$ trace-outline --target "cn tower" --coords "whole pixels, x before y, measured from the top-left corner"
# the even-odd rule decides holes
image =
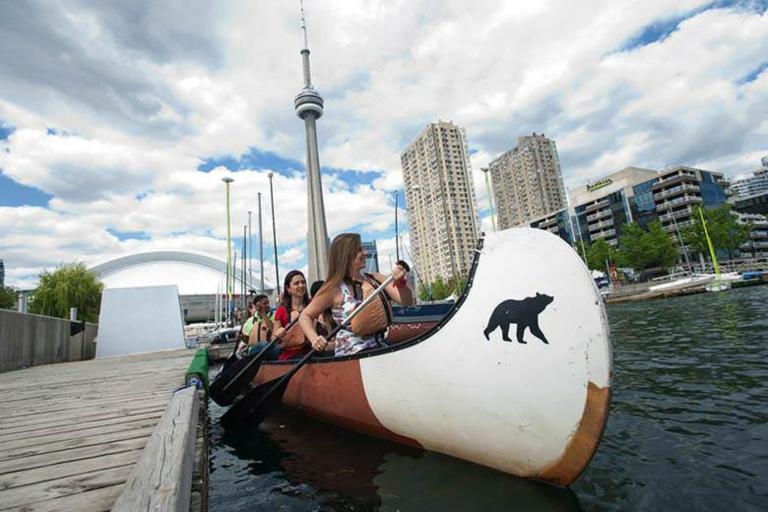
[[[308,216],[307,248],[308,252],[308,283],[327,278],[328,262],[328,240],[320,170],[316,126],[316,120],[323,115],[323,100],[319,93],[312,87],[310,73],[310,65],[303,2],[301,2],[301,26],[303,47],[301,51],[303,66],[304,87],[296,97],[294,103],[297,116],[303,120],[305,125],[307,156],[306,160],[307,178]]]

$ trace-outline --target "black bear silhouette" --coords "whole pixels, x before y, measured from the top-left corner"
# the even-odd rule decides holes
[[[503,340],[509,342],[513,341],[509,338],[510,324],[517,323],[517,341],[523,344],[527,343],[523,338],[524,330],[530,327],[530,332],[545,343],[549,344],[538,323],[538,315],[555,299],[547,294],[536,293],[536,297],[528,297],[521,300],[507,300],[500,303],[494,310],[484,331],[485,338],[490,340],[489,336],[497,327],[501,327]]]

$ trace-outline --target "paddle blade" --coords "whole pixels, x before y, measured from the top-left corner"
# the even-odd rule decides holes
[[[290,380],[283,376],[264,383],[251,389],[226,412],[221,418],[222,426],[226,429],[239,429],[258,426],[268,415],[279,407]]]
[[[210,385],[209,395],[218,405],[225,406],[232,404],[241,393],[248,387],[260,368],[261,362],[260,354],[252,354],[236,361],[221,371]]]

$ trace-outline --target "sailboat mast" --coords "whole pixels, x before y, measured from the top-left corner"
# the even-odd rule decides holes
[[[715,272],[716,276],[716,279],[720,280],[720,275],[719,268],[713,245],[709,236],[706,224],[701,207],[699,206],[698,208],[704,231],[710,253],[712,259]]]

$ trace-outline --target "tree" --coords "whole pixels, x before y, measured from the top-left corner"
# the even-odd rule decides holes
[[[636,270],[643,270],[656,267],[667,268],[673,265],[678,259],[678,254],[674,242],[658,221],[654,221],[649,226],[647,232],[635,223],[626,224],[623,228],[619,241],[621,252],[621,263],[629,266]]]
[[[668,268],[676,264],[679,258],[679,253],[672,237],[663,228],[660,222],[655,221],[650,224],[647,234],[648,241],[654,248],[653,257],[651,261],[651,266],[657,267]]]
[[[442,279],[442,277],[438,277],[431,285],[431,293],[427,286],[421,286],[419,290],[419,298],[422,300],[442,300],[454,294],[458,295],[466,288],[467,278],[463,276],[452,276],[447,282]]]
[[[703,209],[702,212],[706,223],[706,227],[715,250],[719,249],[727,251],[732,260],[735,256],[735,251],[748,240],[752,225],[738,223],[737,217],[732,213],[730,204],[724,204],[716,208]],[[708,255],[709,251],[702,221],[697,209],[693,216],[694,224],[684,229],[681,234],[686,244],[696,251]]]
[[[585,259],[585,255],[588,253],[590,245],[583,240],[577,239],[574,244],[574,249],[584,262],[588,265],[588,263]]]
[[[614,260],[618,254],[616,249],[612,248],[610,244],[604,239],[599,239],[587,248],[587,262],[588,268],[595,270],[606,271],[606,261],[614,261]]]
[[[17,299],[17,290],[11,287],[2,287],[0,290],[0,309],[13,309],[16,307]]]
[[[70,307],[77,307],[79,318],[92,322],[97,322],[103,285],[98,281],[95,274],[88,271],[83,263],[73,263],[60,266],[53,274],[46,271],[41,274],[39,284],[33,293],[33,297],[29,305],[29,312],[68,319]]]

